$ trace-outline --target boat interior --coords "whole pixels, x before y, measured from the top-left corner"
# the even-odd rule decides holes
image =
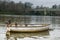
[[[17,25],[13,24],[7,25],[10,27],[43,27],[51,25],[49,24],[15,24]]]

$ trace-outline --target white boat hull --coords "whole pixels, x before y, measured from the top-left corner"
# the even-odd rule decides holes
[[[49,29],[49,27],[11,27],[7,28],[7,31],[14,32],[35,32],[44,31]]]

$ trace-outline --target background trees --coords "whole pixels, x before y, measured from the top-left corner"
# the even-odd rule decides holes
[[[41,4],[41,6],[37,6],[34,8],[32,3],[28,2],[22,3],[21,1],[18,3],[13,2],[15,1],[5,0],[0,0],[0,14],[4,14],[17,15],[44,15],[44,11],[35,11],[33,10],[40,9],[46,9],[44,8],[49,9],[51,9],[47,7],[43,7]],[[60,9],[60,5],[56,5],[56,4],[52,6],[52,9]],[[50,12],[52,13],[48,12],[47,13],[49,14],[46,14],[51,16],[51,14],[55,15],[57,13],[55,12]]]

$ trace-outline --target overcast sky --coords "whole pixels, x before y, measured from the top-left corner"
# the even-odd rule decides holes
[[[60,0],[12,0],[16,2],[22,1],[23,3],[26,2],[30,2],[34,4],[34,6],[38,6],[36,5],[41,6],[42,5],[48,7],[46,6],[50,7],[55,4],[59,5],[60,4]]]

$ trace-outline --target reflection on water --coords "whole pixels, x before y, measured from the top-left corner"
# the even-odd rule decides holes
[[[10,35],[11,33],[10,37],[11,39],[11,37],[15,39],[22,40],[60,40],[60,17],[57,16],[53,17],[55,16],[51,17],[49,16],[43,17],[39,17],[41,16],[37,17],[33,16],[32,18],[31,16],[32,22],[30,19],[30,23],[34,24],[47,23],[51,24],[52,25],[48,28],[52,28],[54,30],[43,31],[45,32],[32,33],[15,33],[11,32]],[[5,40],[6,38],[6,27],[0,26],[0,33],[1,37],[0,35],[0,40]],[[34,19],[34,17],[35,17],[35,18]],[[35,23],[35,21],[36,21],[36,22]]]
[[[36,33],[38,32],[34,33],[11,33],[11,37],[24,37],[22,38],[27,37],[38,36],[48,36],[49,35],[49,31],[43,31],[45,32],[40,32]],[[14,35],[13,36],[13,34],[14,34]]]
[[[0,40],[6,40],[6,27],[2,26],[0,26]]]

